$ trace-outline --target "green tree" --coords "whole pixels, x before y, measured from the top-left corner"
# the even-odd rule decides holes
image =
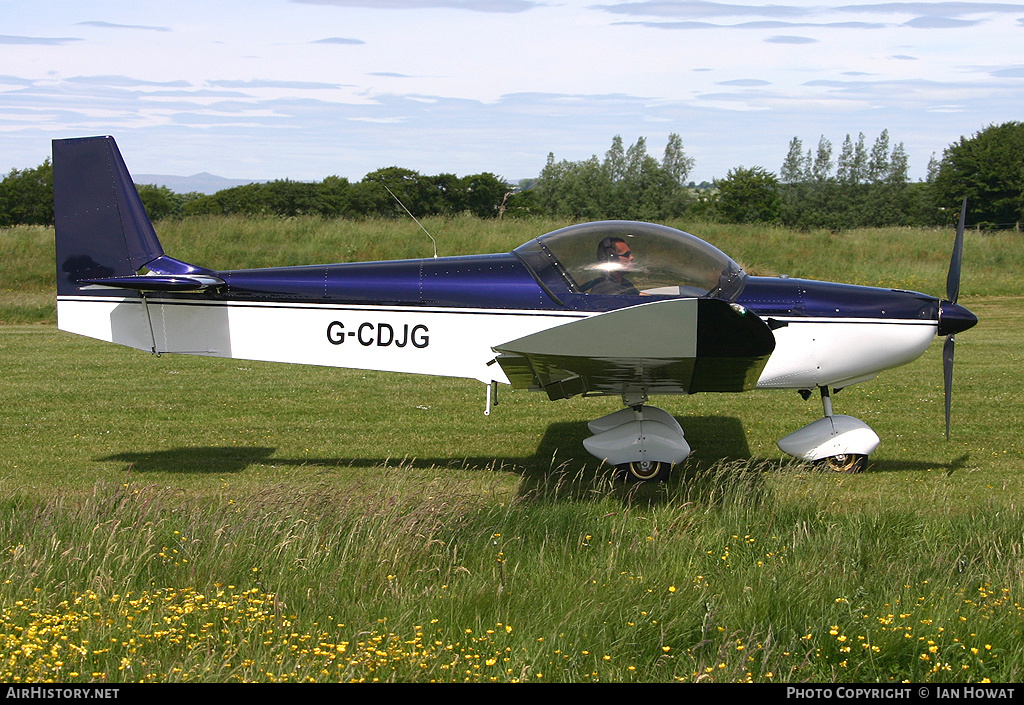
[[[520,188],[509,195],[503,202],[503,209],[499,206],[499,217],[507,216],[512,217],[529,217],[538,215],[541,211],[537,198],[537,194],[535,188],[524,188],[521,181]]]
[[[151,220],[155,220],[180,215],[184,204],[184,198],[165,186],[160,186],[149,184],[137,184],[136,189]]]
[[[625,178],[627,167],[625,150],[621,135],[617,135],[613,138],[612,145],[606,153],[603,165],[608,178],[613,182],[619,181]]]
[[[868,157],[865,146],[864,134],[860,133],[856,146],[848,133],[842,145],[840,153],[836,163],[836,179],[840,182],[846,184],[854,184],[863,183],[866,179]]]
[[[781,169],[779,177],[782,183],[793,184],[806,181],[808,177],[809,168],[804,159],[803,148],[802,141],[798,137],[794,136],[790,143],[788,152]]]
[[[810,149],[801,157],[802,146],[798,138],[793,137],[781,172],[782,192],[781,220],[790,227],[839,229],[911,224],[920,210],[921,199],[919,190],[907,189],[908,158],[901,142],[890,151],[889,133],[884,129],[868,153],[864,134],[860,133],[855,143],[847,133],[835,163],[836,171],[832,176],[831,144],[823,135],[813,156]]]
[[[776,223],[780,221],[782,204],[779,180],[774,174],[759,166],[749,168],[739,167],[729,171],[725,179],[714,181],[718,191],[716,207],[717,212],[724,221],[736,223]]]
[[[586,219],[599,219],[607,217],[606,210],[610,204],[610,182],[605,171],[595,155],[587,160],[572,162],[566,160],[556,161],[553,153],[549,153],[547,162],[538,179],[536,187],[537,199],[542,210],[549,215],[560,217]]]
[[[837,160],[837,170],[836,177],[839,182],[846,184],[854,183],[853,163],[854,157],[854,147],[850,135],[847,134],[841,148],[840,154]]]
[[[595,156],[578,162],[556,161],[553,153],[549,154],[546,164],[536,182],[536,202],[545,214],[578,219],[599,219],[606,218],[648,220],[662,220],[681,215],[692,201],[685,180],[694,161],[686,156],[680,136],[671,134],[661,163],[648,153],[644,136],[626,150],[620,135],[615,137],[602,162]]]
[[[267,201],[266,192],[262,184],[252,183],[244,185],[221,190],[214,194],[198,198],[185,205],[184,212],[187,215],[273,215]]]
[[[831,174],[833,166],[832,153],[833,149],[832,144],[829,140],[822,135],[819,141],[812,168],[812,174],[814,181],[823,182],[831,178]]]
[[[362,204],[372,204],[371,210],[362,212],[366,215],[388,217],[404,217],[406,208],[416,218],[442,213],[442,202],[441,195],[435,183],[428,177],[424,177],[414,170],[393,166],[374,171],[365,175],[360,183],[360,196],[364,197]]]
[[[509,184],[492,173],[485,172],[465,177],[461,180],[463,195],[463,210],[468,211],[481,218],[496,218],[507,194],[513,190]]]
[[[343,217],[351,215],[350,192],[351,185],[347,178],[333,175],[325,178],[319,185],[317,190],[318,206],[319,213],[326,217]]]
[[[658,220],[666,217],[663,204],[672,179],[662,168],[658,161],[647,152],[645,137],[639,137],[636,142],[626,150],[626,176],[614,184],[616,195],[615,201],[618,208],[610,217],[638,220]]]
[[[689,173],[695,165],[695,160],[686,155],[681,137],[673,132],[669,137],[665,148],[662,163],[662,168],[675,184],[681,187],[686,184]]]
[[[925,181],[916,183],[907,183],[907,195],[908,205],[911,222],[918,225],[933,226],[939,226],[951,224],[948,214],[940,205],[935,184],[940,168],[940,161],[934,152],[930,157]]]
[[[279,216],[290,217],[320,214],[318,199],[318,184],[306,182],[300,182],[285,179],[272,181],[265,184],[260,184],[258,189],[261,193],[262,200],[268,212]]]
[[[423,178],[424,180],[435,192],[440,212],[445,215],[453,215],[464,212],[467,208],[467,185],[465,180],[452,173],[444,173]]]
[[[909,180],[908,174],[909,170],[909,159],[902,141],[894,147],[889,160],[889,168],[886,181],[891,184],[906,184]]]
[[[875,142],[869,156],[867,168],[867,178],[870,183],[880,183],[886,180],[890,170],[889,137],[887,130],[883,130]]]
[[[1000,224],[1019,223],[1024,217],[1024,122],[1013,121],[997,125],[991,125],[969,138],[962,138],[945,149],[934,184],[938,204],[953,220],[959,211],[960,201],[966,196],[969,201],[969,215],[974,222]]]
[[[20,224],[45,225],[52,224],[54,220],[53,199],[53,171],[51,162],[48,157],[41,165],[35,168],[21,170],[13,169],[0,183],[0,226],[8,226]]]

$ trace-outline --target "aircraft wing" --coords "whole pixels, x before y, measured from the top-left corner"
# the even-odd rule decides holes
[[[663,300],[602,313],[518,338],[492,348],[500,354],[496,359],[514,387],[545,391],[552,400],[588,393],[616,395],[639,392],[650,394],[688,394],[698,392],[735,392],[753,389],[775,346],[775,337],[766,323],[750,311],[722,300],[689,298]]]

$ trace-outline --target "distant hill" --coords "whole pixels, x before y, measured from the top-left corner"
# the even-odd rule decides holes
[[[133,180],[139,184],[150,184],[158,186],[164,186],[176,193],[184,193],[197,192],[205,194],[212,194],[225,189],[248,184],[254,182],[250,180],[241,180],[229,179],[208,173],[204,172],[188,176],[159,175],[149,174],[133,174]]]

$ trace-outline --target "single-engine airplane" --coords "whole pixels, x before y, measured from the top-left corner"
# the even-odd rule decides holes
[[[944,300],[913,292],[798,279],[750,276],[720,250],[690,234],[652,223],[609,221],[573,225],[540,236],[507,253],[408,260],[220,271],[185,263],[165,254],[112,137],[93,137],[53,141],[59,329],[159,354],[175,353],[459,377],[485,383],[488,414],[497,384],[545,392],[552,401],[579,395],[620,395],[625,408],[590,423],[587,451],[639,480],[662,479],[691,452],[679,423],[670,414],[647,403],[653,395],[743,391],[758,388],[820,391],[824,416],[777,442],[785,453],[844,471],[860,471],[880,439],[862,420],[832,413],[831,393],[918,358],[937,335],[946,337],[944,353],[947,437],[954,335],[975,325],[978,318],[957,303],[966,201],[957,232]]]

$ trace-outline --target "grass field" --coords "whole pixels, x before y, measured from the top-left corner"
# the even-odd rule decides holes
[[[864,418],[883,438],[867,473],[835,476],[784,459],[774,441],[820,415],[820,404],[783,391],[657,400],[679,419],[695,452],[664,486],[615,482],[581,447],[586,421],[618,407],[617,400],[544,401],[539,395],[502,390],[499,406],[486,418],[479,383],[365,372],[140,353],[55,331],[45,229],[0,231],[5,275],[0,351],[4,366],[0,461],[0,681],[22,681],[743,681],[1018,681],[1024,661],[1024,532],[1020,376],[1024,346],[1019,235],[968,236],[962,302],[980,316],[981,324],[958,337],[952,441],[944,442],[939,343],[916,362],[836,395],[836,411]],[[928,231],[801,233],[713,227],[702,233],[753,271],[892,285],[942,292],[951,234]],[[414,227],[398,238],[409,250],[324,222],[209,222],[160,225],[165,248],[180,258],[223,267],[365,258],[362,245],[341,258],[328,255],[358,241],[384,258],[430,254]],[[469,220],[428,224],[446,255],[445,237],[467,253],[474,227],[483,229],[476,251],[507,249],[554,224],[484,224]],[[228,230],[244,233],[223,250],[216,243]]]

